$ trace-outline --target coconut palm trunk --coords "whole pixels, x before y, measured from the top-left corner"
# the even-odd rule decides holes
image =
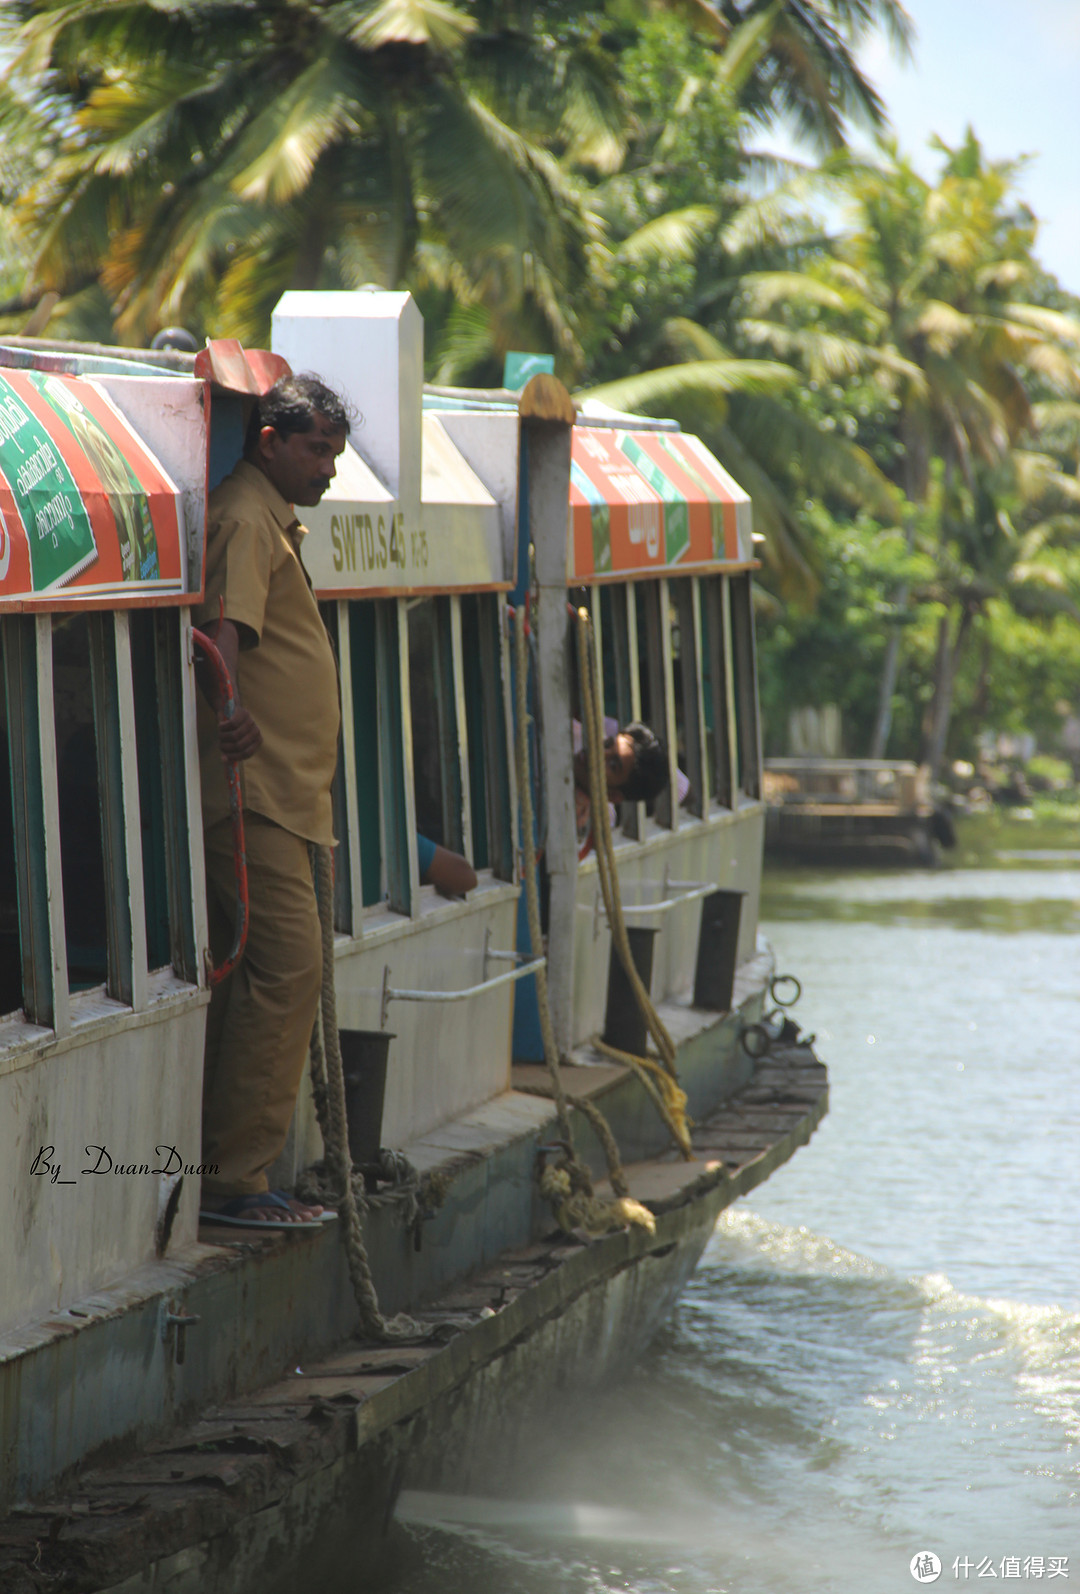
[[[966,605],[961,611],[954,636],[950,641],[950,621],[948,613],[942,616],[939,626],[935,665],[935,682],[929,717],[930,721],[924,761],[928,767],[931,779],[935,780],[939,777],[945,754],[951,720],[955,680],[970,633],[974,611]]]

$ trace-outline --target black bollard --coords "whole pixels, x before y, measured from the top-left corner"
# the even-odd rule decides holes
[[[386,1031],[339,1029],[339,1036],[343,1070],[350,1156],[354,1166],[365,1170],[365,1181],[369,1189],[374,1189],[375,1170],[379,1163],[383,1111],[389,1047],[394,1035]]]
[[[719,889],[703,898],[694,992],[694,1007],[726,1013],[731,1010],[736,967],[741,909],[744,892]]]
[[[607,1045],[636,1056],[645,1055],[647,1032],[646,1023],[614,943],[611,947],[606,1012],[603,1039]],[[658,928],[633,927],[626,930],[634,963],[646,991],[650,991],[654,942]]]

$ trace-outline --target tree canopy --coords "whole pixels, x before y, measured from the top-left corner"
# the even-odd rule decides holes
[[[265,343],[273,305],[287,287],[408,286],[425,312],[429,374],[440,382],[498,385],[508,349],[546,350],[582,400],[671,416],[700,433],[751,494],[764,545],[758,588],[770,746],[783,751],[785,705],[836,699],[845,710],[850,752],[888,749],[940,763],[956,745],[954,702],[1002,705],[987,684],[995,648],[1015,660],[1020,626],[1034,657],[1080,615],[1080,308],[1039,266],[1036,219],[1016,195],[1022,163],[989,160],[973,131],[954,148],[937,143],[935,176],[890,141],[886,109],[858,59],[872,30],[907,52],[913,27],[898,0],[399,0],[12,0],[0,4],[0,41],[8,63],[0,105],[0,327],[144,344],[164,324]],[[775,125],[794,130],[810,154],[802,163],[761,154],[757,143]],[[1030,716],[1052,726],[1044,695],[1061,682],[1040,664]]]

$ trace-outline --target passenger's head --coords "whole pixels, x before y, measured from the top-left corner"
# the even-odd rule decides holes
[[[632,763],[613,801],[651,802],[666,789],[669,783],[669,770],[666,750],[650,728],[641,722],[630,722],[620,733],[620,737],[631,744],[633,751]]]
[[[651,801],[666,788],[669,777],[666,752],[650,728],[639,722],[632,722],[613,736],[604,739],[604,757],[608,795],[611,801]],[[576,784],[583,790],[588,791],[588,769],[587,754],[584,748],[574,756]]]
[[[344,400],[316,376],[304,375],[283,378],[258,399],[249,422],[245,445],[245,459],[260,468],[288,503],[310,506],[318,503],[335,475],[335,459],[342,453],[350,427],[350,412]]]

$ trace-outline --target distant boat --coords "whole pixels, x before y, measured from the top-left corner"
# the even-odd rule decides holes
[[[933,805],[927,768],[910,761],[805,757],[766,759],[763,771],[763,794],[766,805],[766,854],[797,861],[874,865],[886,862],[929,867],[939,862],[939,849],[956,844],[950,814]]]

